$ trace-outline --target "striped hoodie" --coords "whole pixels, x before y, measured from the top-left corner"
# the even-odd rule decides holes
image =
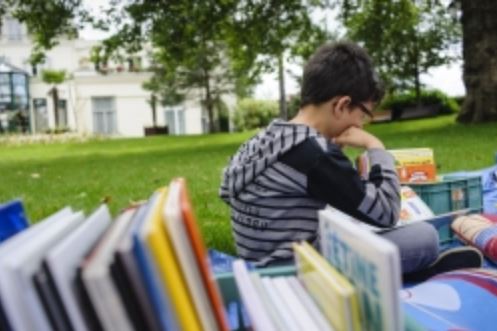
[[[224,170],[219,196],[231,207],[231,222],[238,255],[246,260],[253,261],[258,266],[289,262],[293,260],[292,242],[305,240],[318,247],[318,220],[317,211],[329,204],[371,225],[387,228],[395,225],[398,219],[400,204],[400,187],[392,156],[384,150],[374,149],[368,151],[371,167],[369,178],[365,179],[361,178],[341,149],[313,129],[305,125],[290,123],[275,119],[268,127],[242,145]]]

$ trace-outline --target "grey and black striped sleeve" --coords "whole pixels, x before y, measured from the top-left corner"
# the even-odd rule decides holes
[[[308,140],[295,148],[284,156],[281,161],[307,174],[307,190],[310,195],[329,204],[358,219],[375,226],[387,228],[395,225],[398,221],[400,209],[400,186],[397,174],[395,170],[393,157],[386,151],[379,149],[373,149],[368,151],[371,167],[370,175],[367,181],[362,179],[347,157],[336,145],[329,143],[323,143],[322,138]]]

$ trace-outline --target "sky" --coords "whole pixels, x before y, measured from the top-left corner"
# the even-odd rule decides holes
[[[465,94],[465,88],[462,79],[462,61],[460,60],[451,64],[433,68],[427,73],[421,76],[421,82],[428,88],[438,89],[451,96],[460,96]],[[258,99],[278,99],[279,95],[278,79],[277,72],[264,74],[262,77],[262,82],[254,89],[254,97]],[[324,13],[321,11],[313,14],[313,19],[320,24],[331,30],[337,29],[336,22],[336,14],[332,12]],[[93,40],[100,40],[110,35],[109,34],[88,27],[80,32],[80,36],[84,39]],[[298,85],[291,75],[287,73],[285,75],[285,89],[287,94],[294,94],[298,93]],[[85,5],[97,11],[100,6],[105,6],[109,0],[84,0]],[[292,63],[286,63],[286,71],[290,71],[298,76],[302,74],[302,68]]]
[[[460,61],[448,65],[432,68],[428,73],[421,76],[421,81],[429,88],[438,89],[451,96],[461,96],[465,94],[465,88],[462,79],[462,62]],[[263,74],[262,83],[257,86],[255,90],[255,97],[262,99],[278,99],[279,90],[277,77],[277,73]],[[288,75],[286,75],[285,87],[287,94],[293,94],[298,93],[298,84]],[[294,68],[295,73],[302,72],[302,69]]]

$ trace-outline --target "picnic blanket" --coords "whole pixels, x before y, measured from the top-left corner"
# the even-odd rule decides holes
[[[497,215],[487,214],[471,214],[473,215],[461,216],[454,220],[451,227],[455,234],[464,242],[477,248],[491,261],[495,263],[497,262]]]

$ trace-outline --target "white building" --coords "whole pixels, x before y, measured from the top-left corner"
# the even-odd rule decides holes
[[[6,62],[29,73],[30,124],[32,132],[46,132],[47,130],[64,127],[82,134],[99,134],[132,137],[144,136],[144,128],[153,126],[152,108],[149,103],[151,93],[142,88],[142,84],[151,77],[151,73],[142,70],[148,66],[146,55],[142,54],[123,64],[109,64],[105,69],[105,75],[95,69],[94,65],[90,60],[90,52],[93,46],[97,45],[99,41],[75,40],[61,40],[57,46],[46,52],[46,62],[41,66],[33,69],[28,60],[31,53],[32,44],[24,26],[11,17],[4,17],[4,21],[0,29],[0,56]],[[156,126],[168,126],[170,134],[198,134],[207,132],[208,124],[207,112],[203,110],[198,95],[192,94],[186,101],[175,107],[163,108],[158,104],[156,114]],[[58,123],[55,123],[54,107],[50,91],[52,87],[41,80],[42,69],[65,70],[68,74],[68,79],[57,87],[59,95]],[[236,101],[234,97],[227,97],[224,101],[231,109]]]

